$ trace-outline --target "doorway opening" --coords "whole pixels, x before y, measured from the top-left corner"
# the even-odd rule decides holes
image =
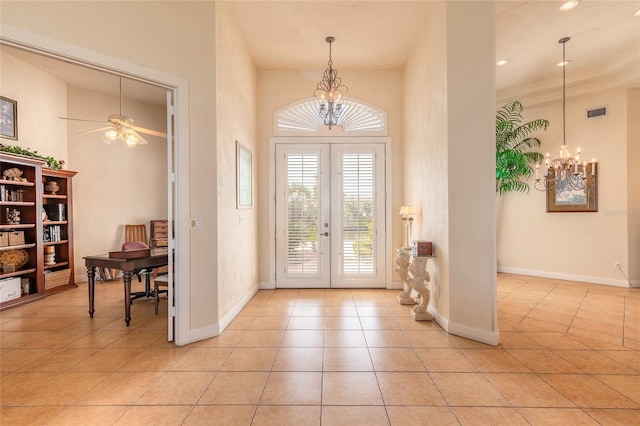
[[[117,75],[166,89],[167,133],[167,178],[166,187],[168,199],[167,214],[169,221],[169,277],[175,276],[180,285],[175,287],[176,293],[173,299],[175,306],[169,308],[168,323],[168,337],[179,345],[189,343],[189,308],[188,304],[189,284],[189,271],[187,267],[179,267],[180,264],[187,265],[189,256],[188,241],[188,219],[184,219],[188,214],[188,176],[189,172],[187,124],[188,118],[186,110],[178,116],[178,104],[187,105],[188,84],[185,80],[89,51],[68,45],[61,45],[54,40],[34,36],[33,34],[16,29],[3,27],[0,45],[7,46],[47,58],[61,61],[112,75]],[[174,229],[174,223],[180,224]],[[178,124],[182,128],[178,132]],[[170,273],[175,269],[175,275]]]

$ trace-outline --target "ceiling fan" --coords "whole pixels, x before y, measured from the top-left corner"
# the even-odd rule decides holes
[[[120,114],[116,115],[108,115],[107,121],[101,121],[85,119],[63,117],[59,117],[60,119],[77,121],[90,122],[104,124],[104,126],[99,128],[80,132],[77,134],[82,134],[105,131],[104,138],[105,142],[110,143],[113,141],[120,140],[124,141],[128,147],[145,144],[149,143],[139,134],[142,133],[151,135],[166,139],[166,133],[161,132],[141,127],[134,125],[134,120],[130,117],[122,115],[122,79],[120,76],[119,81],[120,103]]]

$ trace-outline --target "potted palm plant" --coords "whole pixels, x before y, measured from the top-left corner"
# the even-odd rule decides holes
[[[530,135],[539,129],[546,130],[549,125],[549,121],[544,119],[538,119],[523,123],[522,111],[524,106],[518,101],[514,100],[501,107],[496,114],[496,193],[502,195],[511,191],[529,193],[529,185],[525,182],[534,172],[532,164],[539,163],[544,159],[542,154],[532,150],[540,147],[541,141],[536,137]]]

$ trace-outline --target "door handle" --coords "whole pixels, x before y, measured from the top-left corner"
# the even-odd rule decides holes
[[[319,234],[322,236],[329,236],[329,232],[325,232],[323,233]]]

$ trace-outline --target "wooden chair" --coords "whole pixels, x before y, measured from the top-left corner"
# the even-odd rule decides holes
[[[166,275],[161,275],[156,277],[154,281],[154,288],[155,310],[155,314],[158,315],[159,296],[160,292],[166,292],[168,296],[168,274],[164,274]],[[159,287],[167,287],[167,290],[160,290]]]
[[[149,243],[147,238],[146,225],[144,224],[137,224],[133,225],[125,225],[125,243],[133,241],[140,241],[148,245]]]
[[[125,242],[122,247],[122,250],[141,248],[149,248],[148,244],[149,242],[147,237],[146,226],[145,224],[127,224],[125,227]],[[145,297],[151,297],[153,294],[151,289],[150,276],[153,270],[149,269],[140,269],[132,272],[138,276],[138,281],[141,282],[143,274],[145,277],[145,291],[141,292],[131,292],[131,298],[132,301],[138,298]],[[144,244],[144,247],[134,244],[132,244],[138,242]]]

